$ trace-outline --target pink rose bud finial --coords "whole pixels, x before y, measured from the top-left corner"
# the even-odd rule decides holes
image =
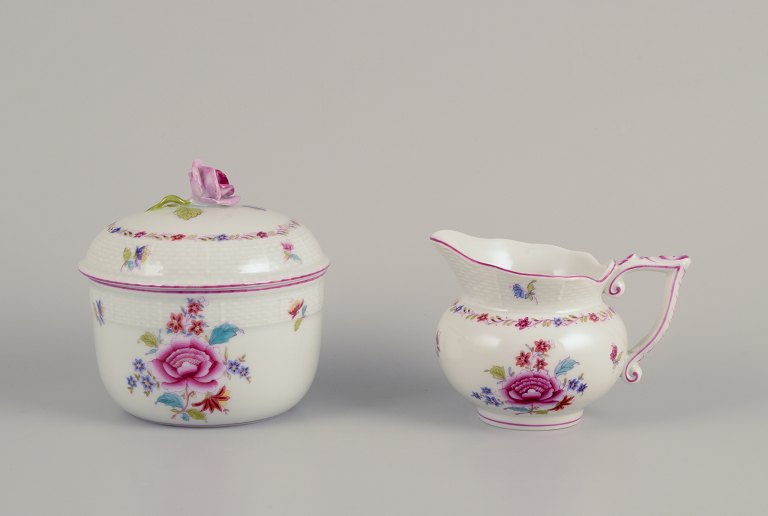
[[[193,162],[191,171],[189,172],[192,200],[199,204],[215,204],[231,206],[238,203],[240,199],[235,193],[235,187],[229,183],[226,175],[221,171],[205,164],[199,158]]]

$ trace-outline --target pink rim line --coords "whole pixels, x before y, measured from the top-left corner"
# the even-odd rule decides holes
[[[178,289],[193,288],[197,289],[214,288],[245,287],[250,287],[260,285],[267,285],[280,283],[291,282],[295,280],[299,280],[322,273],[325,273],[330,266],[330,264],[323,268],[308,274],[283,279],[264,282],[231,284],[219,285],[173,285],[149,284],[121,282],[105,279],[90,275],[80,269],[78,270],[88,278],[93,280],[112,284],[139,287],[146,287],[162,289]]]
[[[578,275],[556,275],[532,273],[526,273],[504,268],[499,266],[476,260],[463,253],[451,245],[435,237],[430,237],[430,240],[446,247],[468,260],[476,264],[496,269],[505,272],[517,275],[529,277],[554,278],[561,279],[587,279],[597,283],[602,283],[612,274],[616,267],[616,262],[612,261],[610,267],[600,279],[596,279],[590,276]]]
[[[478,412],[478,414],[481,418],[495,423],[507,425],[511,426],[534,427],[551,427],[562,426],[572,424],[578,422],[584,416],[580,416],[573,420],[560,423],[544,424],[535,424],[513,423],[504,421],[500,421],[486,416]]]
[[[329,266],[313,273],[283,280],[257,283],[199,286],[177,286],[147,285],[106,280],[86,274],[81,270],[82,274],[94,282],[105,286],[127,290],[157,293],[171,293],[175,294],[188,293],[229,293],[248,292],[279,289],[307,283],[317,280],[325,274]]]

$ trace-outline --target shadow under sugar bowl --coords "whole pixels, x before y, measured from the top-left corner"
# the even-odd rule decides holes
[[[299,222],[274,211],[240,203],[225,174],[196,160],[189,175],[192,199],[168,195],[150,209],[113,222],[98,234],[78,268],[91,280],[90,294],[98,366],[104,385],[117,404],[135,416],[159,423],[184,426],[220,426],[254,421],[277,415],[295,406],[307,392],[315,376],[319,356],[324,275],[330,263],[310,231]]]

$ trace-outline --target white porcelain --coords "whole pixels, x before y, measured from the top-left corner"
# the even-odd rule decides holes
[[[80,265],[80,271],[92,280],[90,291],[98,366],[105,387],[117,404],[133,415],[159,423],[188,426],[216,426],[242,423],[274,416],[295,406],[309,389],[316,371],[320,346],[323,276],[329,263],[312,234],[304,225],[278,212],[245,205],[196,204],[171,195],[150,210],[136,213],[109,225],[97,235]]]
[[[521,430],[545,430],[569,427],[579,422],[586,406],[606,393],[620,377],[632,384],[641,377],[639,362],[657,343],[669,326],[681,281],[691,260],[686,256],[641,257],[633,254],[617,263],[601,264],[588,253],[571,251],[551,245],[528,244],[504,239],[482,239],[445,229],[432,235],[431,240],[452,267],[461,285],[461,296],[441,317],[436,337],[436,351],[442,368],[453,387],[475,404],[483,421],[498,427]],[[651,333],[630,347],[623,321],[603,300],[603,295],[616,296],[624,291],[623,274],[635,270],[662,271],[668,278],[663,297],[661,314]]]

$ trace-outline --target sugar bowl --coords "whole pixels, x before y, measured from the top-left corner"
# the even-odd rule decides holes
[[[197,160],[189,173],[191,200],[170,194],[150,208],[107,225],[95,238],[78,268],[89,280],[97,359],[101,377],[110,396],[126,411],[145,420],[179,426],[221,426],[260,420],[288,411],[306,394],[314,378],[319,357],[324,275],[330,262],[309,230],[298,221],[271,210],[242,203],[224,173]]]

